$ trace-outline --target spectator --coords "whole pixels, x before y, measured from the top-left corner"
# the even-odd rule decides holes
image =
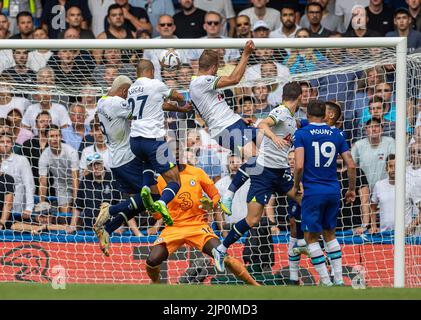
[[[134,80],[136,73],[136,69],[133,64],[125,63],[123,58],[122,60],[122,51],[119,49],[107,49],[103,51],[103,64],[97,65],[93,72],[93,77],[97,82],[101,86],[105,86],[106,84],[104,80],[104,76],[106,68],[110,66],[117,69],[119,75],[126,75]],[[111,82],[115,79],[113,78]]]
[[[412,204],[414,207],[414,214],[418,215],[414,220],[411,226],[407,229],[407,233],[411,234],[415,226],[419,225],[420,220],[419,215],[421,205],[421,145],[420,141],[418,141],[410,145],[409,150],[409,164],[406,170],[406,192],[410,197]],[[417,234],[419,237],[419,229]]]
[[[270,104],[269,103],[268,99],[270,92],[270,86],[267,85],[263,83],[257,83],[256,85],[252,87],[252,90],[253,96],[255,100],[254,107],[255,105],[255,115],[257,119],[262,119],[266,118],[273,109],[274,107]]]
[[[15,83],[22,84],[31,84],[35,83],[35,79],[36,77],[34,71],[27,67],[28,57],[28,50],[22,49],[13,49],[13,57],[15,64],[14,66],[9,68],[4,71],[4,74],[9,75]]]
[[[49,88],[44,87],[40,86],[42,87],[38,87],[38,93],[34,95],[38,103],[30,105],[24,114],[22,121],[23,126],[29,129],[32,129],[35,134],[37,134],[36,129],[36,118],[38,114],[42,111],[48,111],[50,114],[52,120],[52,124],[59,126],[59,127],[64,128],[69,125],[71,125],[71,121],[68,114],[67,109],[63,105],[55,103],[51,101],[52,98],[51,93]]]
[[[78,171],[79,159],[77,151],[70,146],[61,142],[62,137],[60,128],[52,124],[47,131],[48,143],[48,147],[43,151],[39,160],[39,192],[40,202],[45,202],[47,189],[47,176],[49,172],[54,178],[54,186],[58,200],[58,208],[60,212],[70,212],[69,210],[76,199],[79,183],[78,177],[79,169]]]
[[[238,15],[245,15],[249,16],[252,26],[259,20],[264,20],[269,27],[269,31],[273,31],[281,27],[280,15],[279,11],[272,8],[266,7],[268,0],[250,0],[253,6],[253,7],[243,10]]]
[[[36,118],[36,130],[37,134],[30,139],[24,142],[21,149],[20,154],[25,156],[28,160],[31,166],[36,188],[36,194],[39,194],[39,175],[38,171],[39,165],[39,159],[43,151],[48,147],[48,143],[47,130],[51,124],[51,117],[48,111],[41,111]]]
[[[15,34],[18,26],[19,14],[23,12],[28,12],[31,16],[36,21],[38,26],[39,21],[38,21],[41,16],[42,12],[42,6],[40,0],[16,0],[12,1],[8,1],[6,5],[6,1],[2,1],[3,10],[0,9],[5,15],[7,15],[10,22],[10,28],[11,34]]]
[[[19,33],[15,34],[14,35],[9,38],[11,39],[32,39],[32,35],[34,27],[33,23],[33,19],[32,14],[26,11],[23,11],[18,14],[16,18],[17,22],[17,25]]]
[[[78,226],[83,230],[88,231],[92,231],[94,222],[100,211],[101,203],[106,202],[112,205],[117,204],[121,198],[121,196],[114,184],[111,172],[105,170],[104,163],[99,153],[92,153],[87,158],[87,166],[88,174],[81,180],[78,191],[72,218],[71,223],[67,230],[68,233],[75,232]],[[133,219],[136,231],[135,236],[141,236]]]
[[[329,11],[329,5],[331,1],[327,0],[311,0],[307,2],[310,3],[318,3],[322,6],[323,10],[322,15],[321,24],[324,28],[332,31],[333,32],[344,32],[343,28],[343,24],[341,23],[341,19],[337,16]],[[300,20],[300,27],[305,28],[309,29],[310,25],[307,12],[306,13]]]
[[[199,38],[205,36],[206,32],[204,31],[203,27],[206,11],[200,9],[195,6],[193,0],[179,0],[181,10],[173,16],[174,22],[176,27],[175,34],[178,38]]]
[[[369,4],[369,0],[336,0],[335,5],[335,15],[340,17],[342,24],[341,30],[348,30],[351,21],[353,16],[353,8],[358,5],[363,8],[367,7]]]
[[[90,11],[86,0],[52,0],[46,2],[44,7],[42,11],[41,22],[44,29],[48,31],[48,37],[51,39],[57,39],[60,32],[66,29],[66,11],[71,7],[75,6],[79,7],[82,13],[82,18],[81,29],[87,29],[91,22],[92,16]]]
[[[104,32],[100,33],[97,37],[99,39],[133,39],[133,34],[124,23],[124,12],[122,8],[117,4],[113,4],[109,6],[107,13],[107,20],[109,25]],[[130,50],[123,50],[122,52],[125,63],[129,62],[131,57],[134,53]],[[95,50],[94,54],[97,64],[100,64],[102,59],[102,50]]]
[[[224,215],[219,219],[217,219],[218,226],[221,231],[224,238],[233,225],[245,217],[247,213],[247,194],[250,187],[250,180],[248,180],[235,192],[232,205],[231,216]],[[231,182],[241,165],[241,158],[231,154],[228,158],[228,165],[227,165],[229,174],[221,179],[214,184],[221,196],[226,193]]]
[[[83,18],[81,9],[77,6],[70,6],[66,11],[66,18],[67,28],[65,29],[72,28],[78,31],[80,40],[81,39],[95,39],[95,37],[92,31],[91,30],[82,28]],[[65,31],[62,31],[58,36],[59,39],[63,39]]]
[[[181,64],[179,69],[177,70],[177,74],[176,79],[177,77],[177,82],[184,88],[188,90],[189,89],[189,85],[191,81],[193,75],[193,71],[192,67],[188,64]]]
[[[395,31],[388,32],[385,37],[407,37],[407,43],[408,53],[410,53],[421,46],[421,33],[418,31],[411,28],[411,19],[409,11],[405,8],[400,8],[394,11],[394,23],[396,27]]]
[[[21,213],[26,217],[30,216],[34,207],[34,196],[35,186],[30,164],[26,157],[13,153],[12,147],[13,145],[13,140],[10,134],[3,134],[0,138],[0,147],[1,169],[0,171],[13,177],[15,184],[15,189],[13,207],[13,212]]]
[[[1,212],[0,221],[0,230],[9,229],[11,228],[12,224],[11,216],[13,204],[13,196],[15,188],[14,189],[15,183],[13,177],[0,171],[0,208]]]
[[[153,28],[149,21],[148,13],[143,8],[130,5],[128,0],[115,0],[115,3],[121,7],[123,11],[124,21],[124,29],[129,31],[134,35],[136,31],[140,29],[145,30],[151,33]],[[109,25],[108,19],[104,19],[105,27],[106,31],[108,29]]]
[[[93,120],[94,119],[94,115],[96,111],[96,106],[98,93],[94,88],[93,90],[93,85],[89,84],[88,84],[80,91],[79,98],[79,103],[85,107],[87,114],[85,122],[86,125],[89,125],[92,119]]]
[[[94,138],[94,144],[83,149],[79,165],[80,171],[84,177],[88,172],[88,159],[90,155],[95,154],[99,154],[101,158],[103,165],[107,171],[111,171],[110,164],[110,158],[109,151],[105,143],[104,136],[98,123],[97,125],[93,119],[90,124],[91,133]]]
[[[322,20],[323,12],[323,8],[321,4],[316,2],[311,3],[307,4],[306,9],[306,13],[309,23],[310,37],[329,37],[332,33],[332,31],[322,26],[321,22]]]
[[[315,99],[316,98],[314,95],[314,91],[309,81],[301,81],[300,84],[302,92],[301,97],[300,103],[295,115],[296,118],[301,120],[303,119],[307,119],[307,107],[311,99]]]
[[[340,183],[341,191],[341,198],[340,213],[338,217],[337,224],[338,230],[347,230],[352,229],[354,234],[361,234],[368,229],[370,220],[370,203],[369,199],[370,195],[367,178],[364,173],[360,168],[356,168],[356,197],[354,203],[346,203],[345,198],[345,194],[349,186],[349,179],[346,168],[341,157],[337,157],[337,176]]]
[[[221,30],[223,36],[234,37],[235,29],[235,22],[236,14],[233,8],[232,0],[195,0],[194,2],[196,7],[208,12],[212,11],[217,13],[221,16],[222,32]],[[227,26],[229,27],[229,33],[227,30]]]
[[[393,231],[395,224],[395,155],[393,154],[388,155],[386,160],[387,170],[387,177],[379,181],[375,184],[371,199],[371,232],[374,233],[376,232]],[[405,205],[404,220],[405,220],[406,234],[412,233],[412,230],[419,225],[421,213],[419,203],[420,205],[421,198],[419,198],[419,190],[414,190],[409,186],[407,180],[407,189]],[[380,229],[377,226],[377,212],[379,213]],[[418,174],[417,179],[421,178]],[[412,218],[415,214],[415,219]]]
[[[119,75],[119,71],[116,66],[111,65],[107,65],[109,66],[105,66],[104,71],[103,79],[99,79],[98,77],[97,81],[100,86],[104,86],[106,88],[110,88],[112,85],[113,80]]]
[[[13,55],[13,51],[10,49],[2,49],[4,50],[0,50],[0,72],[1,74],[4,70],[9,68],[13,66],[14,62]],[[7,29],[4,29],[0,28],[0,39],[7,39],[7,35],[8,33]],[[0,23],[1,25],[1,20],[3,17],[0,12]]]
[[[327,63],[327,60],[318,50],[310,48],[305,48],[301,49],[293,49],[287,56],[284,61],[284,65],[288,68],[291,74],[299,74],[305,72],[311,72],[321,68],[321,65]],[[307,29],[301,29],[296,32],[296,38],[310,38],[310,31]]]
[[[375,30],[379,32],[381,36],[385,36],[387,32],[393,31],[393,10],[389,7],[385,5],[383,0],[370,0],[369,6],[366,7],[367,19],[368,17],[367,27],[368,29]]]
[[[252,96],[242,96],[242,97],[238,99],[238,104],[236,109],[236,113],[240,114],[240,116],[244,119],[248,119],[252,121],[254,123],[256,123],[257,119],[255,115],[256,110],[255,105],[256,99]]]
[[[268,38],[270,30],[268,24],[263,20],[259,20],[255,22],[253,26],[253,30],[252,35],[253,33],[253,38]]]
[[[38,50],[33,50],[29,52],[28,57],[28,64],[27,62],[28,67],[34,71],[34,72],[38,72],[41,68],[45,67],[48,61],[51,57],[53,54],[51,50],[45,49],[36,49]],[[40,27],[41,28],[37,28],[32,32],[33,39],[37,39],[42,40],[48,39],[48,34],[45,30]]]
[[[280,12],[280,16],[281,26],[277,29],[271,32],[269,36],[271,38],[295,38],[297,32],[300,27],[296,24],[295,20],[296,16],[296,8],[293,6],[284,6]]]
[[[376,31],[367,28],[368,19],[367,15],[366,10],[363,6],[359,5],[355,5],[352,9],[352,18],[351,25],[343,35],[345,37],[379,37],[382,35]]]
[[[375,95],[370,100],[368,109],[369,115],[367,121],[372,118],[376,118],[380,119],[383,126],[383,135],[395,138],[395,121],[392,121],[392,114],[390,111],[390,107],[388,107],[388,102],[387,104],[381,96]],[[363,135],[362,131],[360,136]],[[366,120],[366,117],[362,118]]]
[[[375,85],[374,90],[374,98],[376,96],[384,101],[384,111],[385,119],[389,121],[396,122],[396,105],[395,100],[393,96],[393,88],[391,84],[386,82],[380,82]],[[362,113],[362,122],[365,123],[370,117],[369,108],[366,106]],[[373,97],[368,100],[371,101]]]
[[[362,169],[365,173],[369,184],[370,190],[372,190],[376,182],[383,179],[387,176],[386,167],[386,157],[390,154],[395,152],[395,140],[390,137],[382,137],[383,131],[380,119],[373,118],[368,120],[365,127],[367,138],[359,140],[355,143],[351,150],[352,156],[358,167]]]
[[[253,37],[251,29],[251,24],[250,19],[248,16],[244,15],[238,15],[236,18],[236,37],[239,38],[251,38]]]
[[[407,6],[408,4],[408,9],[411,19],[411,25],[414,30],[421,31],[421,1],[419,0],[406,0]]]
[[[20,154],[20,149],[24,142],[32,138],[33,137],[33,133],[25,128],[22,127],[21,123],[23,115],[19,109],[13,109],[11,110],[10,110],[7,116],[7,120],[9,121],[12,131],[12,136],[14,143],[14,152],[18,154]]]
[[[11,35],[10,30],[9,32],[10,27],[10,23],[6,15],[2,12],[0,12],[0,29],[5,30],[6,32],[3,39],[6,39],[10,37]]]
[[[55,75],[54,71],[51,67],[47,67],[47,66],[38,70],[37,75],[37,83],[41,85],[55,85]]]
[[[0,83],[2,83],[0,86],[0,118],[6,118],[8,113],[13,109],[19,109],[20,113],[24,113],[30,104],[29,100],[25,98],[21,97],[12,96],[11,92],[12,88],[11,87],[12,79],[7,75],[2,74],[0,77]]]
[[[104,19],[105,19],[107,15],[107,11],[110,5],[114,4],[116,2],[113,0],[88,0],[88,6],[90,11],[92,15],[91,29],[96,39],[98,35],[104,32]]]
[[[65,143],[70,146],[76,150],[79,150],[81,144],[85,137],[89,134],[90,130],[89,126],[85,126],[86,112],[85,108],[82,104],[74,103],[69,107],[69,112],[71,123],[71,125],[66,127],[62,131],[62,136]]]

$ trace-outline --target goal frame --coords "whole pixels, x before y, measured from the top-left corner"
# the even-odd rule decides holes
[[[375,37],[373,38],[334,38],[278,39],[274,38],[264,39],[253,39],[256,48],[369,48],[394,47],[396,54],[396,137],[395,200],[394,268],[394,288],[405,288],[405,227],[404,214],[396,214],[405,211],[406,161],[406,120],[407,80],[400,81],[407,78],[407,37],[393,37],[387,38]],[[242,49],[248,39],[110,39],[52,40],[7,40],[0,41],[0,49],[48,49],[52,50],[65,49],[159,49],[171,48],[180,49],[202,49],[225,48]]]

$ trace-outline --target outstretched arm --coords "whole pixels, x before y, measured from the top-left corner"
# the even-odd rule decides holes
[[[252,40],[248,40],[246,44],[240,60],[236,67],[235,68],[230,75],[231,76],[224,76],[220,77],[218,82],[217,82],[215,87],[217,88],[221,88],[238,84],[241,80],[245,72],[250,55],[251,55],[255,48],[254,44]]]

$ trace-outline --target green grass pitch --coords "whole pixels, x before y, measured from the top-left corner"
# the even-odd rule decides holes
[[[360,299],[364,300],[375,299],[421,299],[421,289],[368,288],[364,290],[356,290],[350,287],[336,287],[330,288],[304,287],[271,286],[255,287],[235,285],[130,285],[78,284],[67,284],[66,289],[53,289],[50,284],[24,283],[0,283],[0,299],[70,299],[85,300],[94,299],[157,300],[198,300],[210,300],[214,299],[223,300],[243,300],[252,299],[273,300],[290,299],[294,300],[301,299]]]

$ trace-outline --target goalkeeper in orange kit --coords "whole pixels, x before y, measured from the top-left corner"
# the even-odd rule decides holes
[[[153,283],[160,283],[160,264],[164,261],[183,244],[187,244],[196,248],[206,254],[212,257],[212,249],[217,247],[220,243],[219,239],[208,224],[207,215],[217,207],[220,199],[218,192],[213,182],[202,169],[189,165],[178,163],[179,167],[181,187],[173,201],[168,204],[168,208],[174,222],[173,226],[166,226],[154,243],[151,251],[146,261],[146,271]],[[248,284],[259,286],[259,284],[254,280],[240,261],[232,257],[226,256],[225,263],[228,269],[236,276]],[[162,177],[158,177],[158,188],[161,193],[167,184]],[[204,197],[204,192],[208,197]]]

